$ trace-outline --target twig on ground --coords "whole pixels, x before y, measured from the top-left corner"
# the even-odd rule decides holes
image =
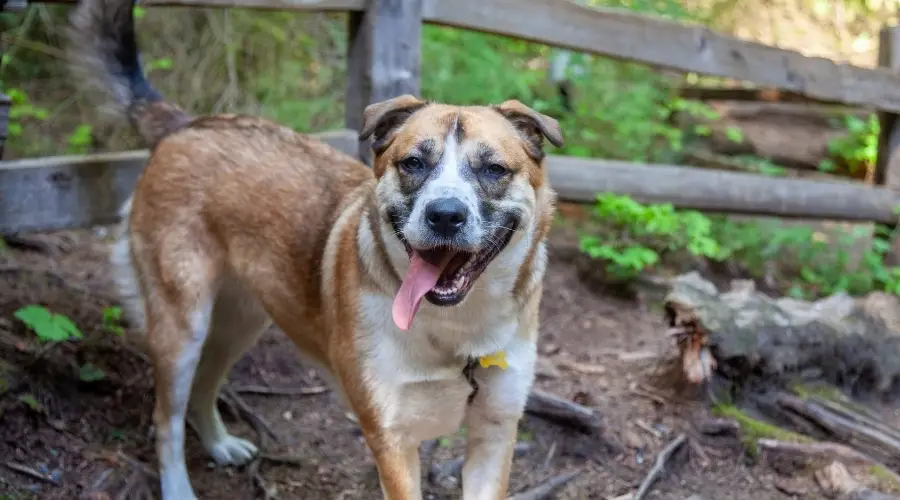
[[[17,472],[35,479],[43,481],[57,486],[61,486],[61,483],[55,479],[32,468],[25,465],[9,461],[8,461],[3,464],[10,470]]]
[[[259,459],[276,464],[296,465],[300,466],[309,463],[301,457],[295,455],[279,454],[269,454],[263,453],[258,456]]]
[[[557,446],[557,442],[553,441],[550,448],[547,453],[543,462],[543,468],[549,468],[551,460],[553,459]]]
[[[636,419],[634,423],[638,427],[655,437],[659,439],[664,438],[663,433],[649,425],[649,424],[641,419]]]
[[[595,410],[534,388],[530,394],[527,401],[525,412],[554,422],[563,425],[575,428],[588,434],[601,432],[603,427],[601,417]]]
[[[278,441],[278,436],[268,422],[251,408],[232,388],[225,388],[220,394],[220,398],[224,397],[231,401],[238,410],[242,418],[250,424],[258,434],[260,439],[260,448],[263,449],[267,448],[269,438]]]
[[[159,479],[158,473],[145,463],[121,451],[118,451],[115,456],[119,459],[125,462],[135,469],[139,470],[144,474],[155,479]]]
[[[602,365],[578,362],[570,359],[562,358],[556,363],[559,368],[569,371],[585,374],[605,374],[607,371],[606,367]]]
[[[244,386],[236,386],[232,387],[233,391],[240,394],[274,395],[283,396],[304,396],[321,394],[329,391],[329,388],[325,386],[299,387],[286,387],[282,388],[253,385],[248,385]]]
[[[122,488],[116,495],[115,500],[132,500],[153,499],[148,481],[148,477],[143,471],[135,469],[131,474]]]
[[[654,465],[649,472],[634,495],[633,500],[643,500],[647,495],[654,484],[664,473],[666,465],[672,457],[682,446],[687,440],[686,434],[681,434],[672,441],[658,454]]]
[[[672,404],[672,400],[669,398],[650,388],[640,385],[639,385],[631,389],[632,392],[637,395],[642,396],[662,405]]]
[[[723,435],[736,435],[740,430],[740,426],[736,420],[725,418],[714,418],[702,421],[697,426],[697,430],[703,434],[714,436]]]
[[[251,489],[255,492],[251,494],[251,500],[256,499],[256,491],[263,494],[262,495],[263,500],[276,500],[276,487],[268,485],[259,470],[262,459],[258,456],[248,464],[247,473],[250,479]]]
[[[555,476],[530,489],[521,492],[507,498],[507,500],[543,500],[549,498],[553,493],[580,474],[581,470],[577,470],[572,472]]]

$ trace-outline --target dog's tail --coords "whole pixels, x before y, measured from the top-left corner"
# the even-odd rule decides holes
[[[78,85],[91,96],[99,97],[97,106],[121,119],[127,119],[147,144],[152,147],[165,137],[187,125],[191,118],[184,110],[166,101],[147,79],[143,71],[134,28],[134,0],[80,0],[70,15],[68,62]]]

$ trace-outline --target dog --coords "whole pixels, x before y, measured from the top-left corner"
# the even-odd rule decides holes
[[[512,99],[499,105],[453,106],[405,95],[368,105],[359,139],[372,138],[373,167],[307,136],[259,117],[223,114],[194,117],[161,96],[142,73],[130,0],[82,0],[71,13],[69,62],[85,89],[105,91],[106,104],[129,121],[151,149],[150,158],[122,212],[122,223],[110,258],[126,314],[138,330],[154,369],[156,446],[163,500],[196,499],[185,464],[185,418],[191,415],[205,450],[219,464],[243,465],[259,452],[254,444],[229,433],[215,405],[228,370],[273,322],[297,345],[303,359],[319,368],[354,414],[376,463],[383,497],[393,500],[421,500],[419,444],[467,426],[467,452],[461,478],[464,499],[505,499],[517,430],[533,382],[543,277],[547,261],[546,237],[554,217],[556,197],[544,168],[544,140],[561,147],[563,139],[558,122]]]

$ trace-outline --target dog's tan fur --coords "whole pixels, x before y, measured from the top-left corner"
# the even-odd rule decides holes
[[[156,376],[155,421],[164,500],[194,497],[183,461],[184,418],[188,410],[194,415],[203,445],[219,463],[242,463],[257,451],[254,446],[227,433],[214,403],[227,371],[272,321],[292,339],[302,354],[332,378],[336,389],[357,415],[367,443],[375,457],[385,498],[396,500],[421,499],[418,443],[455,430],[463,422],[468,426],[467,460],[463,471],[464,499],[505,499],[516,429],[532,382],[542,278],[546,261],[544,242],[554,211],[554,193],[548,185],[540,151],[535,151],[535,133],[562,142],[556,122],[512,100],[497,107],[463,107],[425,103],[409,95],[369,106],[362,136],[376,135],[376,158],[372,169],[324,144],[261,118],[219,115],[189,119],[181,110],[162,101],[126,94],[124,111],[155,150],[123,213],[126,220],[112,259],[118,271],[118,284],[133,319],[146,331],[145,342]],[[525,207],[520,228],[461,304],[449,308],[423,304],[413,328],[405,332],[393,327],[389,303],[399,286],[408,258],[384,214],[384,206],[400,197],[396,162],[421,138],[431,138],[441,150],[451,125],[464,129],[466,144],[477,141],[501,156],[512,173],[506,201]],[[82,36],[81,54],[105,58],[84,37],[98,37],[99,28],[129,21],[123,12],[131,3],[120,0],[83,0],[73,16],[74,36]],[[480,369],[478,396],[467,405],[472,388],[461,372],[466,359],[498,351],[506,351],[509,369]]]

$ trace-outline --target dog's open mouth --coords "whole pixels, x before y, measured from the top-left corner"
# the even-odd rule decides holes
[[[421,250],[414,249],[403,240],[410,258],[409,268],[393,303],[393,318],[398,327],[404,330],[409,328],[423,298],[436,305],[447,306],[456,305],[463,300],[477,279],[496,256],[507,246],[515,231],[515,225],[499,229],[490,239],[494,243],[476,252],[461,251],[450,248],[440,248]]]

